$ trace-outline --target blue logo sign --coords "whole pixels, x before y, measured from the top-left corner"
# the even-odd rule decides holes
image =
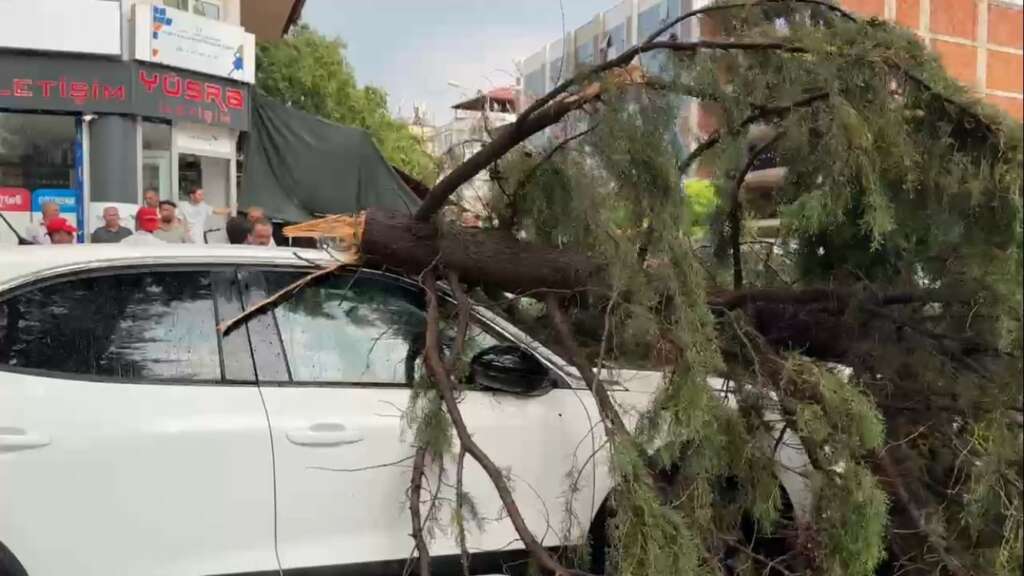
[[[238,46],[233,56],[232,66],[232,70],[228,74],[229,77],[232,77],[235,72],[244,72],[244,46]]]
[[[153,6],[152,36],[154,40],[159,38],[159,34],[163,27],[171,28],[173,24],[173,18],[167,16],[166,7]]]
[[[41,207],[44,202],[55,202],[59,207],[60,214],[72,214],[77,216],[78,208],[78,191],[71,189],[44,189],[33,190],[32,197],[32,211],[36,213],[41,212]]]

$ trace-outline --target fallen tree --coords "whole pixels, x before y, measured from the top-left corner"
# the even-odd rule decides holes
[[[912,35],[875,21],[859,22],[826,1],[759,1],[715,4],[683,15],[638,46],[559,85],[431,189],[415,216],[374,211],[299,225],[287,234],[328,236],[349,247],[348,259],[315,274],[358,262],[391,268],[422,279],[429,303],[436,299],[435,277],[448,277],[450,285],[535,298],[548,310],[530,329],[553,344],[574,364],[597,399],[613,452],[616,516],[607,539],[615,574],[773,573],[870,574],[882,563],[899,574],[1011,574],[1021,563],[1021,250],[1021,129],[954,84]],[[546,552],[517,516],[509,488],[474,442],[451,395],[461,357],[442,358],[435,321],[429,327],[425,352],[430,378],[417,392],[455,431],[464,451],[487,470],[527,550],[543,572],[567,575],[577,570]],[[751,448],[768,403],[778,409],[786,427],[799,435],[814,469],[815,505],[811,521],[790,527],[782,517],[779,493],[762,472],[773,456]],[[653,406],[629,431],[595,374],[608,360],[654,364],[667,375]],[[741,185],[768,149],[788,168],[785,180],[772,199],[783,224],[782,237],[766,240],[751,235]],[[462,229],[441,212],[460,185],[487,168],[497,184],[488,230]],[[715,180],[720,203],[705,251],[688,229],[689,209],[679,179],[699,163]],[[719,129],[680,155],[674,148],[680,95],[716,104]],[[788,533],[788,550],[769,559],[741,542],[741,518],[753,518],[759,534]],[[659,39],[673,24],[698,17],[712,19],[722,37],[695,43]],[[583,129],[541,154],[522,146],[528,138],[561,121]],[[704,383],[714,373],[732,380],[739,410],[727,410]],[[442,462],[441,450],[420,436],[413,491],[429,462]],[[668,53],[669,72],[653,77],[639,72],[646,56]],[[420,515],[413,511],[420,572],[429,570]],[[752,147],[746,137],[755,124],[771,129],[769,142]],[[296,284],[238,320],[271,306],[302,287]],[[716,491],[725,482],[735,487],[728,501]],[[724,561],[733,551],[744,556],[739,568]],[[668,499],[659,487],[671,469]],[[652,454],[645,449],[657,434],[661,446]]]

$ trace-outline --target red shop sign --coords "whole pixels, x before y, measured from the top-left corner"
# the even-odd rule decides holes
[[[29,212],[31,208],[31,194],[29,190],[22,188],[4,187],[0,187],[0,212]]]

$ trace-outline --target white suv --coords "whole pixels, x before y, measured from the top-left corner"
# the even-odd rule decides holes
[[[0,575],[173,575],[277,573],[401,574],[412,549],[407,503],[412,437],[403,418],[425,328],[423,297],[416,283],[361,268],[309,287],[270,314],[262,314],[222,338],[215,326],[311,270],[311,261],[330,262],[321,252],[247,247],[95,245],[20,247],[0,254]],[[479,309],[466,346],[471,353],[517,344],[548,372],[529,394],[515,394],[481,382],[467,390],[461,407],[478,443],[510,474],[516,497],[532,530],[550,547],[582,541],[611,487],[595,402],[569,366],[507,323]],[[468,532],[474,573],[496,572],[525,556],[493,488],[477,464],[467,461],[465,484],[484,520]],[[615,398],[626,407],[644,407],[661,376],[657,373],[615,372]],[[802,456],[789,450],[781,456],[777,473],[799,513],[805,485],[799,474]],[[430,547],[440,574],[457,565],[459,553],[452,534],[438,534]],[[565,476],[579,475],[580,490],[568,495]]]

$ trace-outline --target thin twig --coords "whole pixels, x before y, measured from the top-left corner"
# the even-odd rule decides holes
[[[325,264],[312,260],[303,256],[297,252],[293,252],[292,255],[299,260],[316,268],[321,269],[326,267]]]
[[[422,480],[425,473],[425,465],[428,450],[426,446],[420,446],[416,448],[410,485],[409,505],[412,527],[412,536],[414,540],[418,558],[419,576],[430,576],[430,551],[423,532],[424,524],[421,515],[420,506],[421,502],[420,497],[422,490]]]
[[[591,365],[577,345],[572,333],[572,328],[569,320],[562,308],[556,295],[548,294],[546,300],[548,311],[551,316],[555,331],[562,345],[568,353],[572,363],[594,396],[609,438],[627,439],[631,436],[609,393],[595,373]]]
[[[465,525],[465,498],[463,482],[464,470],[466,451],[464,447],[460,446],[457,459],[456,478],[455,495],[456,499],[457,529],[456,539],[460,550],[460,558],[464,576],[470,576],[470,553],[467,546],[467,541]]]
[[[220,334],[227,335],[234,327],[256,315],[287,301],[305,287],[315,281],[338,271],[344,267],[356,264],[357,260],[353,258],[352,262],[344,263],[340,262],[316,271],[295,281],[266,299],[245,310],[238,315],[220,324],[217,329]]]
[[[563,149],[571,143],[591,133],[599,127],[600,123],[596,122],[586,129],[577,133],[572,136],[561,141],[544,154],[544,156],[531,166],[530,171],[525,174],[517,183],[514,194],[517,195],[524,190],[526,186],[533,178],[543,164],[551,160],[559,151]]]
[[[359,472],[385,468],[399,465],[412,459],[416,456],[412,455],[392,462],[353,468],[339,468],[323,466],[307,466],[306,469],[313,470],[317,470],[335,472]]]
[[[746,117],[735,127],[727,132],[728,135],[737,135],[756,123],[761,121],[784,116],[794,110],[812,105],[829,97],[829,93],[824,91],[812,93],[786,104],[776,105],[756,105],[751,107],[755,110]],[[705,153],[716,146],[721,142],[723,134],[720,130],[716,130],[692,150],[679,166],[680,174],[685,175],[696,161]]]

